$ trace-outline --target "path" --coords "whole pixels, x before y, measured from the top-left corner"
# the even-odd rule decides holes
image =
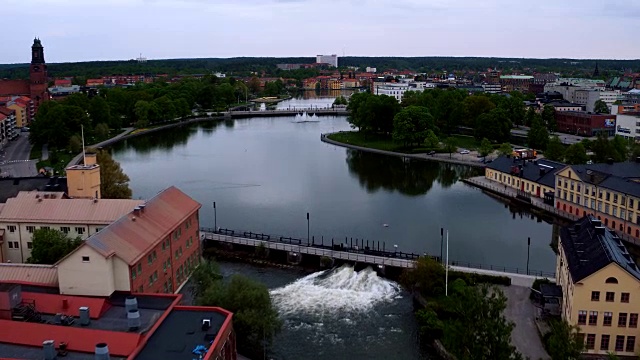
[[[98,143],[86,146],[86,148],[99,148],[104,147],[118,141],[123,137],[131,133],[136,128],[130,127],[122,129],[124,130],[121,133],[111,138]],[[82,152],[73,158],[67,165],[67,167],[78,164],[82,156]]]
[[[37,176],[36,160],[29,160],[31,145],[28,138],[28,134],[22,133],[17,139],[8,142],[6,146],[0,151],[0,176],[5,177],[28,177]]]
[[[420,154],[407,154],[365,147],[339,142],[328,138],[328,134],[321,134],[321,141],[338,146],[368,152],[392,156],[430,161],[434,161],[457,164],[484,168],[485,164],[480,161],[480,158],[477,158],[477,152],[473,151],[468,154],[443,154],[441,153],[432,155],[428,155],[424,153]],[[487,159],[492,159],[488,155]]]
[[[511,342],[524,357],[533,360],[537,360],[542,359],[546,360],[551,359],[545,350],[535,324],[536,312],[536,308],[529,299],[530,289],[527,287],[513,286],[501,287],[507,298],[507,306],[504,311],[504,315],[506,319],[515,323],[515,327],[511,335]]]

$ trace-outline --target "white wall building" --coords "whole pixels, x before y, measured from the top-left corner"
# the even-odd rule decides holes
[[[615,134],[623,137],[627,139],[633,139],[638,143],[640,140],[640,116],[635,115],[623,114],[618,114],[618,106],[612,106],[612,114],[616,114],[616,130]]]
[[[585,106],[586,112],[594,112],[595,104],[599,99],[605,102],[610,110],[614,102],[621,99],[621,94],[619,90],[605,90],[593,89],[573,88],[569,89],[575,89],[572,94],[574,98],[573,102]]]
[[[412,82],[408,83],[374,83],[374,89],[373,93],[376,95],[385,95],[393,97],[400,103],[406,91],[414,91],[421,92],[432,87],[431,86],[432,84],[435,88],[435,84],[425,83],[427,82]]]
[[[373,67],[366,67],[366,72],[369,73],[375,73],[377,72],[377,68]]]
[[[84,239],[96,233],[122,216],[130,212],[137,206],[145,202],[141,200],[115,199],[62,199],[60,193],[32,192],[21,192],[14,198],[9,198],[5,204],[0,204],[0,239],[3,240],[0,246],[0,262],[22,263],[27,261],[31,254],[33,232],[37,229],[48,228],[61,231],[72,238],[79,237]]]
[[[503,92],[502,91],[502,85],[498,83],[496,84],[491,84],[485,83],[481,85],[484,90],[484,92],[491,94],[495,94]]]
[[[333,55],[317,55],[316,58],[316,63],[327,64],[337,68],[338,66],[338,58],[336,54],[331,54]]]

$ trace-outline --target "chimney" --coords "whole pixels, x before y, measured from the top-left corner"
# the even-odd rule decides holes
[[[84,307],[84,306],[79,308],[79,313],[80,325],[82,326],[86,326],[90,324],[89,307]]]
[[[592,219],[594,220],[591,220],[592,225],[595,227],[600,227],[601,225],[601,221],[597,219]]]
[[[541,176],[545,175],[545,169],[541,168],[539,170],[539,175]]]
[[[614,159],[612,158],[607,158],[606,163],[611,165],[612,164],[614,163]]]
[[[144,210],[146,206],[145,204],[142,204],[138,206],[140,209],[140,211],[141,213],[145,211]]]
[[[97,161],[96,153],[88,152],[85,155],[85,162],[84,164],[85,166],[94,165],[98,162]]]
[[[106,343],[99,343],[95,345],[95,360],[110,360],[110,356],[108,347]]]
[[[55,360],[57,355],[57,353],[55,349],[55,344],[54,340],[46,340],[42,342],[44,343],[43,344],[44,360]]]
[[[125,308],[127,312],[127,313],[131,310],[138,310],[138,307],[137,298],[133,296],[127,296],[125,300]]]
[[[64,309],[68,309],[69,307],[68,299],[64,298],[66,299],[62,299],[62,308]]]
[[[574,227],[575,232],[578,232],[581,228],[581,224],[577,223],[579,224],[575,224]]]
[[[595,226],[595,233],[598,235],[605,235],[605,227],[601,226],[597,226],[596,228]]]
[[[129,331],[137,331],[140,327],[141,323],[139,310],[128,310],[127,312],[127,316]]]
[[[139,215],[140,211],[140,207],[138,206],[136,206],[133,211],[135,216]]]

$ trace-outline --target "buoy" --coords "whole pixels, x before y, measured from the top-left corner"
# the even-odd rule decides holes
[[[389,227],[389,225],[385,223],[384,225],[383,223],[383,227]]]

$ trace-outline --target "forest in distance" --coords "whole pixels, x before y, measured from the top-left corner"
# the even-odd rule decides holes
[[[591,77],[597,62],[600,74],[598,78],[604,79],[631,71],[640,73],[640,59],[633,60],[561,59],[495,58],[475,57],[363,57],[347,56],[338,58],[340,67],[356,66],[362,70],[366,67],[375,67],[380,71],[388,69],[409,70],[422,73],[439,74],[445,71],[449,73],[459,73],[485,71],[490,68],[497,68],[504,74],[526,72],[557,72],[564,76],[581,77]],[[288,63],[296,64],[315,63],[315,57],[288,57],[284,58],[266,57],[237,57],[233,58],[206,58],[149,60],[143,64],[135,60],[48,63],[49,76],[56,77],[75,76],[92,77],[121,74],[205,74],[213,72],[231,73],[235,76],[248,76],[254,72],[275,76],[286,76],[290,72],[277,69],[275,64]],[[28,78],[28,62],[19,64],[0,64],[0,78]]]

